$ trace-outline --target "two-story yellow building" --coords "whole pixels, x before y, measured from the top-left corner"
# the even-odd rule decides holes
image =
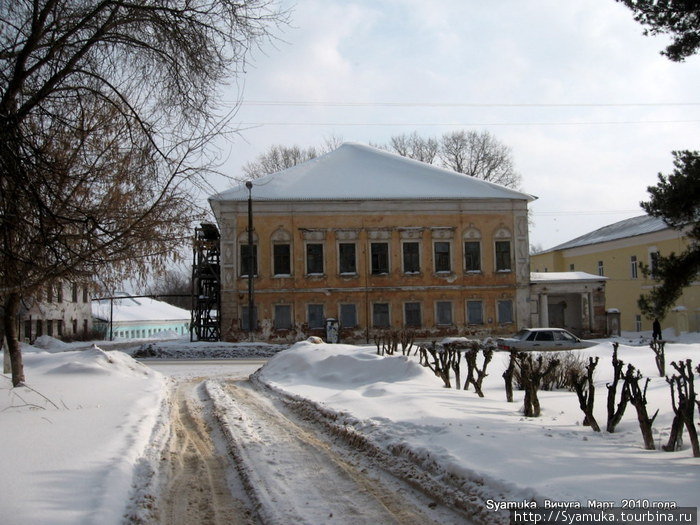
[[[244,184],[209,198],[221,232],[221,338],[240,339],[249,329],[249,275],[253,276],[254,327],[258,337],[273,340],[293,340],[305,335],[321,334],[327,318],[339,319],[343,341],[371,340],[376,330],[410,328],[423,337],[462,333],[466,330],[487,330],[499,333],[512,332],[529,322],[529,255],[527,205],[534,197],[517,191],[360,144],[347,143],[330,153],[283,171],[253,181],[250,190]],[[248,237],[248,199],[252,202],[253,230],[252,253]]]
[[[688,245],[688,238],[681,232],[670,227],[660,219],[644,215],[608,225],[531,257],[531,267],[534,272],[582,271],[607,277],[605,293],[607,310],[620,313],[620,330],[634,332],[651,330],[652,320],[645,318],[636,305],[640,295],[652,289],[655,284],[653,280],[644,276],[640,264],[645,265],[653,270],[655,258],[660,254],[681,253]],[[700,282],[695,282],[686,289],[672,311],[662,323],[662,328],[675,328],[676,333],[700,330]]]

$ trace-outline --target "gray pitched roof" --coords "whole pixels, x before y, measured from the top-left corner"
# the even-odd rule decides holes
[[[533,201],[535,197],[503,186],[404,157],[368,146],[354,143],[344,143],[334,151],[279,172],[262,177],[253,181],[252,195],[255,200],[269,201],[288,200],[380,200],[403,199],[511,199]],[[209,201],[240,201],[248,199],[248,189],[242,184],[211,197]]]
[[[646,234],[670,228],[662,219],[645,215],[634,217],[635,218],[626,219],[593,231],[549,249],[542,253],[545,253],[605,242]]]

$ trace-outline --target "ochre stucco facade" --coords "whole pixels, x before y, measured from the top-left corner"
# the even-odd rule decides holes
[[[318,317],[341,319],[341,341],[369,341],[381,330],[411,328],[420,337],[434,337],[474,332],[511,333],[529,321],[528,289],[529,271],[527,201],[511,199],[273,201],[256,201],[252,188],[256,269],[254,281],[254,301],[257,312],[256,339],[288,341],[326,333],[318,325]],[[246,200],[211,201],[221,231],[222,339],[234,340],[246,337],[248,290],[246,253],[248,220]],[[290,259],[289,272],[275,275],[275,271],[284,270],[284,249],[274,247],[287,244]],[[322,267],[309,268],[309,257],[318,265],[319,250],[322,254]],[[417,248],[419,264],[405,262]],[[471,255],[468,265],[465,259],[465,242],[470,242]],[[474,270],[475,242],[479,252],[478,270]],[[383,267],[383,251],[386,247],[388,268]],[[341,249],[345,268],[340,268]],[[508,249],[506,264],[504,250]]]

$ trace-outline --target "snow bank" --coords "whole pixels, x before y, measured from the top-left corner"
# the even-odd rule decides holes
[[[100,523],[104,525],[120,523],[128,502],[135,466],[149,441],[154,424],[161,417],[160,406],[166,392],[165,381],[161,375],[120,352],[105,352],[96,346],[89,350],[54,353],[39,351],[23,354],[27,387],[12,388],[8,375],[0,378],[0,423],[3,445],[0,449],[0,464],[6,475],[0,476],[0,499],[3,511],[2,522],[8,524],[32,523],[51,524]]]
[[[615,434],[596,433],[581,424],[583,417],[575,394],[567,391],[539,392],[543,411],[540,418],[524,418],[520,412],[523,392],[515,391],[516,403],[506,403],[502,375],[508,355],[496,352],[484,384],[485,398],[478,398],[474,392],[442,388],[440,379],[416,363],[417,358],[397,356],[378,357],[373,349],[341,345],[312,345],[300,343],[270,360],[257,374],[259,380],[298,399],[305,399],[338,415],[345,414],[344,424],[386,448],[411,450],[412,456],[438,463],[447,474],[473,480],[491,488],[496,499],[513,500],[529,493],[538,498],[587,504],[588,500],[612,501],[619,505],[621,500],[631,498],[670,502],[683,506],[699,506],[700,459],[693,458],[688,443],[678,452],[644,451],[634,408],[630,405]],[[627,363],[632,363],[651,380],[647,394],[650,412],[660,410],[653,432],[659,446],[667,441],[673,415],[668,385],[656,370],[653,353],[649,348],[620,346],[619,357]],[[604,428],[606,418],[605,399],[612,372],[612,344],[605,342],[578,352],[583,356],[600,356],[596,375],[596,417]],[[700,361],[700,343],[666,345],[667,362],[688,358]]]

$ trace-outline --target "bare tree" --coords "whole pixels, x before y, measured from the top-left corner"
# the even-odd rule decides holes
[[[281,21],[282,14],[271,9],[266,0],[145,0],[137,3],[114,0],[19,0],[0,3],[0,219],[2,226],[0,256],[1,292],[5,307],[4,323],[12,365],[13,384],[17,386],[25,380],[16,330],[16,318],[21,298],[38,294],[45,285],[56,280],[88,281],[97,273],[103,281],[163,267],[186,241],[192,221],[202,212],[192,204],[198,183],[202,184],[210,161],[203,153],[205,144],[221,130],[223,120],[215,112],[216,95],[222,80],[240,70],[253,43],[269,35],[269,24]]]
[[[253,180],[269,174],[279,172],[327,153],[337,148],[342,142],[342,138],[332,135],[325,140],[323,145],[318,148],[313,146],[305,148],[295,145],[291,146],[277,145],[273,145],[264,152],[258,155],[254,161],[246,163],[242,168],[245,179]]]
[[[170,268],[155,277],[154,281],[146,288],[146,293],[153,296],[169,304],[185,309],[190,310],[192,306],[192,277],[190,269],[181,266],[174,268]]]
[[[430,164],[435,164],[438,159],[439,144],[436,139],[429,137],[425,138],[420,136],[415,131],[410,134],[404,134],[392,136],[389,143],[388,149],[402,156]]]
[[[388,144],[376,146],[400,155],[431,164],[511,188],[518,188],[522,179],[515,169],[511,150],[487,131],[480,132],[460,130],[444,134],[441,138],[421,137],[416,132],[392,136]]]
[[[499,141],[487,131],[478,132],[461,130],[443,135],[440,141],[439,155],[443,166],[458,172],[508,187],[515,188],[519,186],[521,178],[514,168],[511,151],[509,147]]]

